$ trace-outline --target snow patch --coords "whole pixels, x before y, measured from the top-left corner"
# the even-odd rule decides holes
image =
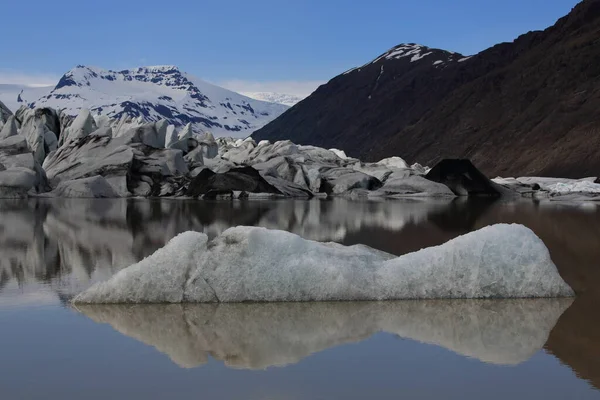
[[[418,54],[414,55],[411,59],[411,62],[415,62],[427,56],[432,54],[432,52],[428,52],[423,54]]]

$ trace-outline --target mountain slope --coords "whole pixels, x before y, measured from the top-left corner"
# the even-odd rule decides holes
[[[439,57],[435,52],[408,64],[409,55],[398,60],[381,58],[333,79],[302,102],[253,135],[257,139],[271,139],[286,138],[304,144],[341,148],[351,155],[373,160],[399,154],[407,160],[431,165],[443,158],[467,157],[489,175],[559,175],[576,177],[600,174],[600,116],[597,112],[600,102],[600,0],[584,0],[571,13],[543,32],[529,32],[511,43],[497,45],[471,58],[454,58],[433,66],[432,60]],[[426,49],[409,57],[422,56],[431,50]]]
[[[101,114],[113,118],[141,118],[147,122],[165,119],[179,127],[191,122],[195,131],[209,131],[218,136],[245,137],[285,111],[287,106],[255,100],[239,94],[208,83],[183,72],[173,66],[141,67],[133,70],[113,71],[93,67],[77,66],[62,77],[56,86],[50,93],[31,103],[29,107],[50,107],[64,110],[68,115],[76,116],[82,108],[88,108],[94,114]]]
[[[257,140],[267,139],[271,140],[288,139],[301,144],[311,144],[327,148],[335,147],[343,149],[351,156],[364,156],[374,147],[376,141],[390,135],[392,130],[384,128],[392,116],[395,124],[406,125],[411,124],[455,87],[453,82],[439,78],[439,74],[453,65],[460,65],[459,60],[465,59],[462,55],[413,44],[402,44],[391,49],[374,60],[360,67],[348,71],[334,78],[326,84],[319,87],[314,93],[292,108],[280,117],[252,135]],[[427,97],[419,89],[423,87],[429,87]]]

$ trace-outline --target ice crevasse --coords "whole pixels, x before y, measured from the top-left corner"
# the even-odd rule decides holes
[[[529,229],[521,225],[497,224],[456,238],[442,245],[428,248],[398,257],[363,245],[345,246],[334,243],[323,243],[307,240],[289,232],[241,226],[228,229],[210,242],[204,233],[185,232],[172,239],[168,244],[140,262],[122,270],[106,281],[98,283],[74,298],[73,303],[105,303],[268,302],[382,300],[417,299],[571,297],[574,292],[559,274],[544,243]]]

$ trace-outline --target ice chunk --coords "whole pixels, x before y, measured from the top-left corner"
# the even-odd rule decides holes
[[[526,361],[543,347],[551,330],[560,316],[571,303],[572,299],[522,299],[518,300],[456,300],[438,301],[287,303],[263,304],[141,305],[77,305],[78,310],[97,322],[110,324],[114,329],[149,345],[166,354],[181,367],[190,368],[205,364],[211,356],[234,368],[256,369],[293,364],[314,353],[342,344],[361,341],[381,331],[448,349],[462,355],[493,364],[514,365]]]
[[[84,137],[97,130],[96,122],[88,109],[82,109],[77,116],[73,122],[65,131],[60,137],[59,144],[61,146],[65,143],[77,139]]]
[[[346,193],[353,189],[358,189],[375,190],[381,187],[382,185],[381,181],[373,176],[347,168],[339,167],[320,170],[322,182],[320,190],[330,194],[336,195]]]
[[[349,158],[343,150],[335,149],[336,148],[332,148],[328,150],[332,152],[340,158],[344,160],[348,159]]]
[[[35,185],[36,181],[36,177],[35,172],[31,169],[23,167],[14,167],[9,169],[0,171],[0,186],[24,189],[26,191],[30,189]]]
[[[184,300],[184,290],[195,257],[206,249],[207,237],[204,233],[190,232],[180,234],[174,238],[164,247],[140,262],[120,271],[109,280],[105,282],[101,282],[93,286],[93,290],[88,290],[78,297],[80,302],[86,302],[86,297],[93,293],[95,300],[87,302],[108,303],[178,303]],[[197,293],[202,288],[208,286],[198,283]]]
[[[18,134],[18,130],[17,121],[14,115],[11,115],[7,120],[3,127],[0,130],[0,139],[4,139],[10,137],[15,136]]]
[[[584,180],[581,181],[569,182],[560,182],[548,185],[546,190],[549,190],[551,194],[557,194],[559,195],[575,193],[579,193],[600,194],[600,184]]]
[[[177,137],[177,133],[174,125],[169,125],[166,130],[165,137],[165,145],[164,147],[168,148],[172,146],[178,140]]]
[[[347,247],[336,243],[317,243],[288,232],[254,227],[237,227],[228,229],[207,245],[207,235],[189,232],[176,237],[165,247],[139,263],[123,270],[105,282],[97,284],[75,298],[74,303],[238,302],[251,301],[269,302],[290,301],[385,300],[402,299],[567,297],[574,295],[572,289],[562,280],[543,242],[529,229],[521,225],[498,224],[464,235],[441,245],[398,257],[361,245]]]
[[[399,168],[404,169],[409,168],[408,164],[401,158],[399,157],[393,156],[395,157],[392,157],[380,160],[377,164],[380,165],[388,167]]]
[[[390,177],[387,179],[384,185],[380,189],[368,193],[369,197],[383,196],[388,197],[455,197],[454,193],[445,185],[437,182],[431,181],[416,175],[405,177],[396,173]],[[399,175],[397,178],[395,175]]]
[[[107,180],[101,176],[97,175],[90,177],[64,181],[60,182],[56,188],[50,194],[51,196],[71,198],[112,198],[119,197]]]

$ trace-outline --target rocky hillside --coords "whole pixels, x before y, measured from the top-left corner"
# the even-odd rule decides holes
[[[471,57],[415,45],[400,45],[368,63],[334,78],[306,99],[252,135],[256,140],[290,139],[297,143],[340,148],[351,156],[373,160],[399,154],[409,161],[432,165],[444,158],[469,158],[488,175],[539,175],[579,177],[598,174],[600,170],[600,119],[597,112],[600,99],[600,0],[584,0],[568,15],[544,31],[530,32],[509,43],[500,44]]]

